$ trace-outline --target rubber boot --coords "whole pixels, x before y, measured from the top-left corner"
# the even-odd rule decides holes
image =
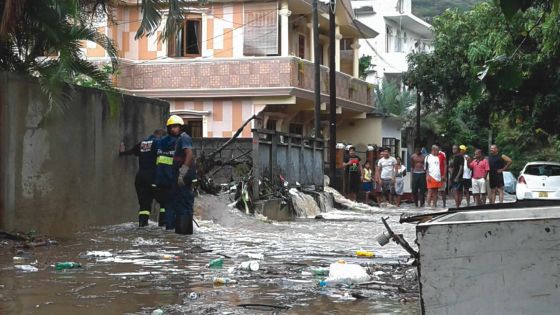
[[[177,215],[176,219],[175,228],[175,233],[185,235],[192,235],[193,233],[193,218],[192,214],[188,214],[184,215]]]
[[[165,226],[165,209],[163,208],[161,208],[159,213],[158,220],[158,226],[161,227]]]
[[[139,227],[144,227],[148,226],[149,215],[148,215],[143,214],[139,215]]]

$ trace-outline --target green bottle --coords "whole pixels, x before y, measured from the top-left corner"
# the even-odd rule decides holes
[[[81,268],[81,266],[79,263],[73,262],[59,262],[55,264],[55,269],[57,270],[72,269],[77,268]]]
[[[209,263],[207,266],[207,267],[217,269],[219,269],[223,267],[223,258],[219,258],[211,261]]]

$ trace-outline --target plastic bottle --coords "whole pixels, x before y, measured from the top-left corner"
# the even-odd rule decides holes
[[[55,269],[57,270],[72,269],[77,268],[81,268],[81,264],[74,262],[59,262],[55,264]]]
[[[359,250],[355,252],[358,257],[370,257],[370,258],[375,256],[375,254],[373,252],[364,250]]]
[[[259,263],[256,261],[245,261],[247,262],[242,262],[239,267],[241,270],[250,271],[258,271],[260,267]]]
[[[223,258],[219,258],[211,261],[209,263],[207,266],[207,267],[215,269],[219,269],[223,267]]]
[[[216,285],[233,284],[237,283],[238,282],[229,278],[219,277],[214,277],[213,279],[213,283]]]
[[[316,276],[328,276],[329,274],[329,269],[327,268],[316,268],[311,270],[312,274]]]

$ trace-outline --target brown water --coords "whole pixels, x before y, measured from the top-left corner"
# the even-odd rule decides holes
[[[387,272],[384,280],[402,277],[409,266],[395,264],[406,261],[407,253],[394,243],[381,248],[372,238],[384,229],[379,219],[382,214],[345,211],[333,211],[325,214],[326,220],[298,220],[290,222],[264,222],[223,206],[223,200],[204,199],[206,210],[194,236],[182,236],[162,230],[152,222],[148,228],[140,229],[133,223],[87,229],[71,238],[58,240],[59,245],[32,249],[14,249],[11,243],[0,243],[0,314],[150,314],[157,308],[168,314],[418,314],[417,293],[402,294],[393,290],[350,287],[335,287],[319,288],[318,283],[322,278],[305,273],[313,266],[327,267],[339,259]],[[395,223],[403,210],[391,209],[384,212],[397,233],[403,233],[410,243],[414,242],[414,226]],[[249,259],[247,253],[265,255],[260,262],[260,270],[252,273],[238,270],[227,270]],[[38,272],[25,272],[14,270],[14,256],[24,257],[26,261],[18,264],[37,262]],[[56,271],[52,265],[61,261],[81,262],[83,269]],[[237,280],[237,284],[222,286],[213,285],[213,279],[217,275]],[[209,269],[204,266],[211,260],[220,257],[225,257],[223,269]],[[376,252],[376,258],[357,258],[354,254],[359,248]],[[258,303],[288,308],[284,309],[268,307],[257,309],[240,307],[245,303]],[[87,257],[86,252],[93,251],[110,251],[111,257]],[[365,298],[352,298],[357,293]]]

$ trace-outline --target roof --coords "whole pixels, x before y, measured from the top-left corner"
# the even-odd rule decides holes
[[[560,162],[543,161],[532,161],[534,162],[529,162],[525,165],[542,165],[540,164],[549,165],[556,165],[560,166]]]

